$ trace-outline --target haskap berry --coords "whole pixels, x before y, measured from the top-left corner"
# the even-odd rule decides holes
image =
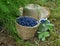
[[[37,25],[37,20],[34,20],[36,19],[29,17],[25,16],[23,17],[22,17],[18,19],[17,20],[18,24],[22,25],[23,26],[27,26],[32,27],[36,25]]]
[[[47,21],[45,20],[41,20],[41,23],[45,23]]]

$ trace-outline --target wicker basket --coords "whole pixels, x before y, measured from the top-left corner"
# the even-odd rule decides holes
[[[36,19],[37,20],[44,18],[48,18],[50,14],[50,12],[49,8],[45,7],[43,7],[39,5],[35,4],[37,5],[33,4],[27,4],[29,5],[25,6],[25,8],[21,7],[20,9],[19,7],[19,10],[22,14],[23,16],[28,16]],[[23,12],[24,13],[22,13],[22,12]]]
[[[39,23],[35,26],[31,27],[23,26],[19,24],[16,22],[14,23],[16,23],[16,27],[19,37],[25,40],[33,38],[38,28],[39,24]]]
[[[23,8],[23,16],[27,16],[37,19],[35,20],[39,20],[41,16],[40,11],[40,7],[41,9],[40,5],[34,4],[29,4]]]

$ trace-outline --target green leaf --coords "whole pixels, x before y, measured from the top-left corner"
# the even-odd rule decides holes
[[[50,36],[50,33],[48,32],[44,32],[44,37],[46,37]]]
[[[42,41],[45,41],[45,37],[44,38],[43,36]]]
[[[40,39],[43,37],[43,33],[39,33],[38,36],[39,40]]]
[[[53,30],[53,26],[55,25],[52,24],[46,24],[46,25],[49,30]]]

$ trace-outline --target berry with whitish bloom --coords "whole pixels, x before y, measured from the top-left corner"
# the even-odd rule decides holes
[[[41,24],[42,23],[46,22],[46,20],[41,20]]]
[[[37,20],[33,19],[35,18],[31,18],[29,17],[26,16],[22,17],[18,19],[17,20],[18,24],[22,25],[23,26],[27,26],[32,27],[36,25],[37,25]]]

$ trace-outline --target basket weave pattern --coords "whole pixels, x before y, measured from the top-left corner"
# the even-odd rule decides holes
[[[16,27],[19,37],[22,37],[20,38],[27,40],[25,39],[29,39],[33,38],[37,30],[37,27],[31,28],[27,28],[29,27],[22,26],[17,23],[16,22]]]

